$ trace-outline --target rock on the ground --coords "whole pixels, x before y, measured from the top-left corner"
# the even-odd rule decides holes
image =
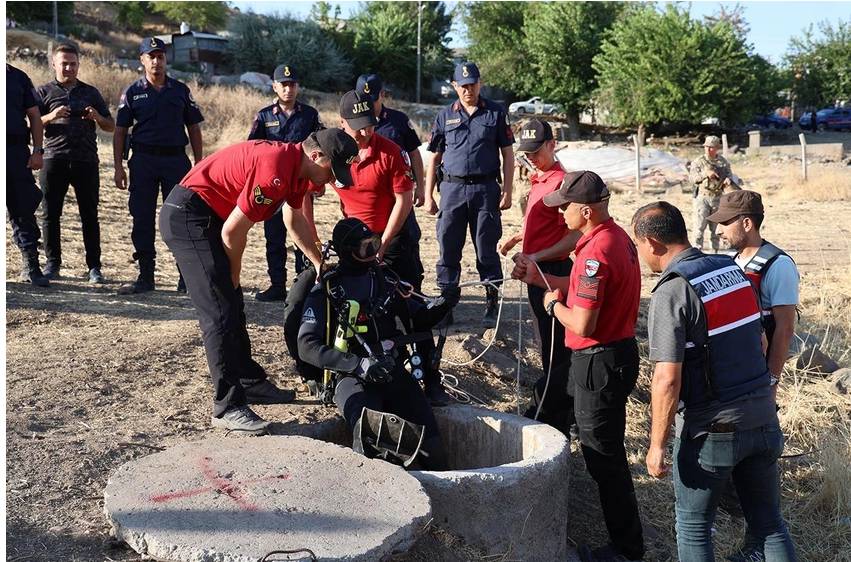
[[[795,360],[795,365],[797,369],[824,374],[832,373],[839,369],[839,365],[831,358],[822,351],[818,345],[806,345]]]
[[[507,356],[503,353],[497,350],[495,346],[491,346],[481,358],[482,363],[484,364],[497,375],[511,378],[516,375],[517,364],[516,360]],[[486,344],[479,338],[471,335],[466,337],[461,344],[462,348],[468,353],[470,360],[478,356],[484,351]]]
[[[308,548],[322,561],[374,561],[411,547],[417,531],[427,524],[431,514],[431,502],[419,482],[401,468],[382,461],[367,459],[349,449],[321,441],[295,436],[269,436],[260,438],[214,438],[186,444],[122,465],[107,482],[104,510],[115,535],[141,554],[162,560],[194,562],[255,562],[271,551]]]
[[[831,389],[838,394],[846,395],[851,391],[851,368],[840,368],[831,374],[829,381]]]

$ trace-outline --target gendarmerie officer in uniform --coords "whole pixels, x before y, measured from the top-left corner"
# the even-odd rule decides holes
[[[39,264],[38,247],[40,232],[34,216],[43,195],[36,185],[32,171],[41,169],[43,162],[43,130],[36,91],[29,77],[22,71],[6,63],[6,74],[7,109],[6,116],[7,129],[6,162],[6,205],[12,227],[12,239],[21,251],[22,259],[21,280],[42,287],[49,286],[49,281],[43,274]],[[29,149],[30,137],[33,144],[32,155]]]
[[[279,389],[268,380],[265,370],[252,358],[244,311],[244,300],[240,283],[243,256],[249,231],[254,224],[269,219],[280,207],[294,241],[304,251],[316,270],[321,270],[322,259],[313,225],[301,214],[301,206],[311,183],[321,185],[336,178],[350,183],[349,165],[357,156],[357,146],[350,137],[336,128],[312,133],[301,145],[274,141],[246,141],[220,150],[194,167],[172,191],[164,204],[159,220],[161,234],[185,276],[189,296],[198,312],[209,369],[214,388],[213,427],[257,433],[265,431],[269,424],[249,408],[247,404],[267,404],[290,402],[296,393]]]
[[[421,449],[427,454],[420,457],[423,468],[437,470],[446,469],[445,454],[433,413],[416,380],[402,365],[408,354],[405,344],[398,339],[407,337],[397,327],[397,323],[408,316],[430,337],[429,329],[442,319],[457,301],[457,288],[450,287],[439,304],[429,307],[413,298],[403,298],[399,293],[407,291],[399,285],[399,277],[377,259],[382,238],[358,218],[346,218],[337,223],[333,231],[332,243],[340,262],[336,267],[323,275],[319,283],[314,286],[305,303],[298,339],[299,352],[302,359],[319,368],[333,371],[333,399],[355,435],[355,449],[375,457],[381,450],[375,450],[362,438],[368,422],[367,410],[395,415],[420,427],[413,430],[422,434]],[[413,451],[405,451],[409,458]]]
[[[435,120],[428,146],[433,155],[427,164],[424,207],[431,214],[438,214],[437,234],[441,254],[436,267],[438,285],[442,288],[459,284],[461,272],[461,257],[469,228],[477,258],[476,264],[481,280],[500,280],[503,275],[497,244],[502,235],[501,211],[511,207],[514,171],[513,135],[505,108],[480,96],[480,71],[473,62],[464,62],[455,66],[453,84],[459,99],[439,112]],[[487,285],[484,324],[493,327],[497,321],[498,290]],[[440,190],[440,213],[434,198],[435,186]],[[500,156],[503,182],[501,189],[498,181],[500,175]],[[440,168],[443,181],[438,181]]]
[[[133,219],[132,238],[134,249],[133,259],[139,262],[139,275],[135,282],[121,286],[118,294],[134,294],[155,290],[155,218],[159,193],[165,201],[173,186],[192,168],[184,147],[190,142],[195,163],[200,162],[203,156],[200,124],[204,119],[186,84],[166,76],[165,44],[159,38],[144,38],[140,46],[140,58],[146,75],[132,84],[122,94],[118,108],[113,146],[115,163],[115,184],[120,189],[129,189],[129,210]],[[128,164],[130,174],[129,185],[122,161],[128,149],[133,152]],[[185,292],[182,275],[178,283],[178,291]],[[132,132],[128,141],[128,129],[132,126]]]
[[[53,58],[54,80],[39,87],[41,119],[45,129],[45,149],[44,164],[39,177],[44,196],[40,219],[45,238],[46,267],[43,274],[51,279],[57,277],[62,263],[60,221],[69,185],[73,185],[80,216],[89,282],[100,283],[105,282],[101,269],[101,251],[98,213],[100,181],[96,131],[97,127],[106,132],[114,131],[115,125],[106,102],[95,87],[78,80],[79,52],[75,45],[61,44],[54,49]]]
[[[659,479],[670,473],[665,457],[672,424],[675,428],[673,463],[678,560],[685,562],[713,561],[712,529],[720,496],[732,476],[755,548],[742,560],[797,561],[794,546],[781,513],[778,461],[785,443],[776,412],[772,387],[776,382],[768,368],[762,348],[761,309],[749,279],[729,255],[706,255],[691,246],[682,214],[675,206],[662,201],[641,207],[631,219],[640,255],[652,271],[662,274],[652,293],[648,315],[649,359],[655,363],[651,391],[651,421],[650,444],[646,458],[648,474]]]
[[[297,100],[299,89],[299,77],[295,68],[288,64],[282,64],[274,69],[272,87],[278,98],[274,103],[261,109],[255,117],[247,140],[264,139],[292,143],[300,143],[311,133],[322,128],[316,109]],[[277,214],[263,223],[266,242],[266,255],[270,285],[268,289],[256,293],[255,298],[264,302],[285,300],[287,279],[286,262],[286,230],[281,213]],[[304,267],[303,254],[297,249],[295,257],[295,269],[298,274]]]

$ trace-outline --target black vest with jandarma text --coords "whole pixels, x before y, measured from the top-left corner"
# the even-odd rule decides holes
[[[707,332],[704,345],[699,346],[692,342],[686,343],[680,398],[685,408],[699,406],[716,400],[724,403],[733,401],[770,383],[770,375],[762,348],[761,309],[751,283],[733,259],[725,255],[707,255],[702,253],[678,262],[660,284],[676,276],[682,277],[700,300],[705,319]]]

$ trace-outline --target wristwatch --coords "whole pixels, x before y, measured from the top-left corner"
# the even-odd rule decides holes
[[[770,375],[770,386],[776,386],[779,382],[779,377],[775,377],[774,375]]]
[[[559,303],[558,299],[552,299],[546,306],[545,308],[547,313],[549,317],[554,317],[554,309],[555,305]]]
[[[44,148],[40,146],[34,146],[32,152],[33,150],[33,154],[42,154],[42,156],[45,152]]]

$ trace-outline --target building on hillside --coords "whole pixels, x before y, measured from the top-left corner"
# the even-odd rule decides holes
[[[197,32],[191,30],[183,23],[181,29],[182,33],[161,35],[155,36],[166,43],[166,56],[169,63],[178,69],[189,70],[196,70],[209,75],[215,74],[223,61],[228,42],[227,38],[217,34]]]

